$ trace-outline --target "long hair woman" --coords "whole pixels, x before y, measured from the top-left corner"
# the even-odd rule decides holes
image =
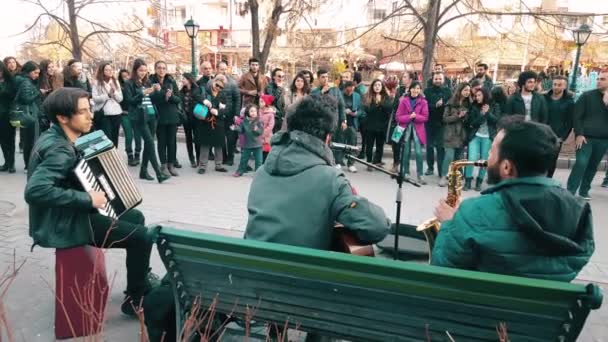
[[[446,177],[450,163],[461,158],[467,137],[467,132],[465,122],[467,119],[471,103],[470,99],[471,87],[468,83],[462,83],[458,85],[452,97],[446,105],[443,117],[444,127],[443,144],[445,148],[445,155],[439,175],[440,179],[439,186],[447,186],[447,181]]]
[[[120,104],[123,100],[123,96],[121,88],[117,80],[114,75],[114,70],[111,64],[107,62],[102,62],[98,68],[96,76],[96,83],[92,90],[94,105],[93,109],[95,113],[100,113],[99,118],[95,118],[99,121],[93,123],[103,130],[106,135],[118,149],[119,133],[121,122],[122,108]]]
[[[157,61],[155,64],[155,74],[150,76],[150,83],[160,85],[160,91],[153,93],[150,98],[157,109],[159,118],[157,130],[158,148],[158,153],[161,165],[161,171],[167,175],[178,176],[176,169],[176,145],[177,128],[180,123],[180,111],[179,107],[181,100],[176,81],[171,75],[167,73],[167,64],[163,61]]]
[[[0,168],[0,172],[4,172],[15,173],[15,129],[10,123],[9,114],[15,95],[15,84],[13,76],[4,63],[0,60],[0,145],[4,159],[4,163]]]
[[[57,83],[56,70],[54,62],[50,60],[46,59],[40,62],[40,71],[39,84],[41,92],[43,96],[43,100],[53,91],[59,88],[59,86]]]
[[[21,66],[14,56],[8,56],[3,59],[3,61],[6,67],[9,71],[12,76],[14,76],[18,75],[21,71],[22,66]]]
[[[382,158],[387,126],[392,110],[392,104],[390,96],[386,88],[380,79],[375,79],[371,84],[364,98],[364,102],[363,107],[365,120],[366,150],[366,154],[367,162],[376,164],[378,166],[382,166]],[[374,169],[368,166],[368,172]],[[373,153],[374,144],[376,148],[375,153]]]
[[[206,93],[204,87],[199,87],[193,74],[189,73],[183,73],[182,86],[179,94],[182,99],[183,109],[185,112],[187,119],[183,126],[186,137],[186,144],[190,163],[192,168],[196,168],[199,162],[200,156],[200,145],[195,140],[195,128],[198,119],[194,115],[194,109],[197,104],[202,104],[206,97]]]
[[[289,89],[289,92],[286,97],[286,104],[285,119],[282,124],[282,130],[286,132],[287,126],[287,122],[286,118],[290,113],[294,112],[297,105],[304,97],[310,94],[311,90],[310,84],[304,74],[301,72],[295,76]]]
[[[401,159],[403,164],[402,168],[405,175],[409,175],[410,154],[412,142],[414,146],[416,163],[417,177],[419,183],[427,184],[423,177],[423,167],[422,146],[426,144],[426,134],[425,125],[429,117],[428,104],[422,93],[421,83],[415,81],[410,83],[408,95],[401,97],[398,108],[395,114],[398,125],[404,129],[401,139],[401,143],[403,147],[402,157]]]
[[[64,87],[70,87],[79,88],[86,91],[92,96],[92,88],[89,80],[83,71],[83,65],[81,61],[74,59],[70,59],[63,71],[64,83]]]
[[[158,94],[161,90],[160,84],[152,85],[148,78],[148,71],[147,64],[141,59],[136,59],[134,62],[131,75],[131,79],[125,83],[124,94],[124,99],[127,103],[129,107],[129,116],[134,129],[138,130],[143,139],[144,145],[139,177],[145,180],[155,180],[147,171],[148,162],[150,162],[156,174],[157,181],[161,183],[170,177],[161,172],[156,153],[153,134],[156,132],[157,120],[157,112],[151,101],[150,96],[154,93]]]
[[[119,85],[123,91],[123,99],[120,103],[122,109],[121,122],[125,138],[125,151],[128,157],[128,166],[139,166],[142,147],[142,140],[139,130],[134,130],[128,115],[129,111],[129,107],[127,102],[124,98],[124,90],[126,82],[130,79],[130,74],[128,70],[124,69],[120,69],[118,75],[118,81]],[[133,150],[133,141],[135,141],[135,154]]]
[[[22,66],[21,73],[16,77],[17,92],[16,90],[15,104],[21,108],[27,116],[28,114],[35,119],[32,124],[22,129],[23,155],[26,168],[30,158],[31,150],[40,133],[40,119],[43,114],[41,110],[42,97],[38,85],[38,80],[40,73],[40,68],[34,61],[29,61]]]
[[[468,160],[474,161],[480,159],[487,160],[492,141],[497,132],[497,123],[499,119],[499,114],[497,114],[490,98],[490,94],[485,88],[481,88],[475,93],[473,102],[470,109],[467,124],[469,140],[468,147]],[[465,181],[464,190],[466,191],[471,189],[474,168],[470,166],[465,169]],[[486,172],[485,168],[479,168],[478,175],[476,179],[475,186],[475,191],[481,191],[482,183]]]

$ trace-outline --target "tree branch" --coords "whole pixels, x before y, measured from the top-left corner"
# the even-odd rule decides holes
[[[427,23],[425,19],[421,15],[415,8],[411,3],[410,0],[404,0],[405,4],[405,7],[410,9],[415,17],[417,18],[422,25],[426,27]]]

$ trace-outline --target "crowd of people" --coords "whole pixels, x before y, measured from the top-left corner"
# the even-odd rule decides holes
[[[142,213],[134,208],[115,221],[91,210],[105,207],[108,198],[102,191],[82,191],[72,170],[78,158],[73,143],[92,129],[101,129],[118,148],[120,126],[124,131],[128,166],[140,166],[140,179],[161,181],[178,176],[177,127],[183,124],[190,165],[204,175],[213,159],[215,172],[227,172],[239,147],[241,160],[233,176],[238,177],[248,171],[251,158],[257,171],[248,195],[248,221],[243,238],[326,250],[331,248],[335,222],[343,224],[362,243],[378,243],[390,232],[390,222],[382,208],[356,193],[341,169],[357,172],[351,158],[345,161],[344,151],[330,149],[329,140],[357,146],[361,135],[361,157],[381,168],[385,142],[390,143],[393,153],[392,171],[408,175],[412,145],[418,181],[426,183],[425,177],[437,174],[439,186],[445,186],[448,164],[466,155],[469,160],[487,159],[487,170],[465,170],[465,188],[480,190],[485,176],[490,187],[485,193],[451,207],[443,198],[434,210],[442,225],[432,255],[433,265],[571,282],[595,251],[590,205],[575,195],[586,198],[597,166],[608,148],[608,71],[600,71],[596,90],[585,92],[576,102],[567,89],[567,78],[555,76],[548,94],[537,92],[538,75],[530,70],[519,74],[517,91],[509,96],[487,76],[487,66],[480,64],[472,81],[451,85],[438,64],[428,85],[424,88],[411,72],[405,72],[393,96],[382,79],[375,79],[365,88],[360,72],[333,87],[327,69],[299,72],[287,88],[283,69],[273,69],[268,80],[260,71],[258,59],[249,59],[249,71],[236,81],[227,74],[227,64],[220,61],[215,71],[207,61],[201,65],[202,77],[185,73],[179,83],[167,71],[167,63],[158,60],[151,75],[145,60],[135,60],[131,69],[115,71],[111,63],[100,64],[93,82],[83,75],[80,61],[70,61],[64,69],[63,83],[57,82],[53,62],[27,62],[21,67],[11,58],[0,64],[1,139],[5,162],[2,171],[15,172],[15,108],[35,119],[33,124],[19,127],[28,178],[24,196],[29,206],[30,232],[35,247],[68,248],[89,244],[127,250],[127,286],[121,311],[134,317],[143,303],[149,336],[154,341],[160,341],[176,320],[168,276],[160,284],[148,266],[153,240]],[[561,144],[574,129],[578,155],[568,181],[567,192],[552,178]],[[282,197],[266,190],[270,188],[282,188]],[[151,164],[156,177],[149,175],[147,164]],[[422,153],[426,147],[426,171]]]
[[[392,170],[409,176],[412,148],[417,181],[427,185],[425,177],[438,175],[438,186],[445,186],[448,167],[451,162],[466,157],[470,160],[487,159],[491,143],[497,132],[496,125],[502,116],[520,114],[532,121],[548,124],[563,142],[574,128],[577,138],[577,159],[568,182],[568,190],[588,199],[591,179],[605,151],[603,122],[582,106],[598,106],[587,94],[579,99],[580,114],[575,110],[574,97],[568,90],[568,78],[551,71],[541,76],[532,71],[521,72],[515,87],[494,85],[486,64],[478,64],[474,75],[469,82],[455,82],[444,73],[443,66],[438,63],[424,86],[413,72],[404,72],[395,89],[389,80],[375,79],[365,86],[360,72],[344,72],[336,87],[327,69],[318,69],[315,74],[307,70],[298,71],[288,86],[284,70],[275,67],[268,77],[261,73],[259,60],[249,59],[249,70],[236,80],[228,72],[228,64],[222,60],[214,69],[210,62],[202,62],[200,76],[187,73],[180,75],[179,83],[167,71],[167,63],[158,60],[150,69],[144,60],[135,60],[130,70],[117,70],[109,63],[101,63],[93,80],[86,78],[81,61],[70,60],[60,73],[52,61],[18,63],[14,57],[7,57],[0,64],[0,138],[4,161],[0,171],[15,173],[16,128],[11,125],[11,111],[20,110],[37,119],[30,125],[19,128],[19,148],[22,152],[26,169],[34,142],[51,125],[40,107],[45,98],[59,87],[79,88],[90,94],[94,118],[94,128],[103,130],[118,148],[120,127],[125,135],[125,149],[130,167],[140,166],[140,179],[162,181],[179,175],[177,169],[182,167],[177,157],[177,134],[179,125],[183,126],[190,165],[202,175],[209,170],[209,160],[214,160],[215,172],[228,172],[227,166],[235,165],[235,153],[242,151],[235,178],[260,167],[270,152],[272,135],[285,129],[288,115],[303,98],[311,94],[329,96],[337,101],[338,127],[332,136],[332,141],[360,147],[359,157],[382,168],[385,143],[392,148]],[[486,170],[466,167],[464,190],[481,190]],[[345,158],[345,151],[334,151],[335,167],[357,173],[354,160]],[[604,89],[606,81],[598,77],[598,88]],[[548,176],[553,176],[557,156]],[[580,134],[585,126],[593,133]],[[152,166],[155,178],[148,171],[148,163]],[[608,172],[602,186],[608,186]]]

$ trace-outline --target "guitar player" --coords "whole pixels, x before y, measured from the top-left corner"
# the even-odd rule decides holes
[[[326,143],[337,122],[336,101],[327,96],[312,95],[303,99],[294,112],[287,117],[288,131],[275,134],[271,142],[272,148],[265,163],[256,174],[251,185],[248,201],[249,218],[244,238],[326,250],[330,250],[332,242],[333,226],[336,221],[343,225],[354,234],[361,243],[368,244],[379,242],[388,234],[390,222],[381,208],[362,197],[353,194],[352,188],[342,172],[334,167],[333,153]]]
[[[28,179],[25,190],[25,199],[29,206],[29,233],[33,240],[33,245],[49,248],[63,249],[89,245],[94,245],[101,248],[126,248],[127,287],[126,296],[121,308],[125,315],[136,316],[132,303],[137,307],[141,298],[150,288],[149,258],[153,242],[144,224],[145,218],[140,211],[133,209],[123,215],[119,220],[114,222],[111,218],[91,212],[105,206],[106,198],[103,192],[92,191],[88,192],[83,191],[73,171],[74,167],[78,161],[74,143],[79,136],[90,131],[93,122],[88,93],[78,88],[61,88],[51,93],[42,105],[53,125],[36,141],[28,166]]]

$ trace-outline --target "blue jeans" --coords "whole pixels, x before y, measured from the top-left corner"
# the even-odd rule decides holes
[[[492,141],[489,137],[483,137],[475,136],[470,142],[468,146],[468,160],[471,161],[483,160],[487,160]],[[465,178],[473,178],[473,167],[469,166],[465,170]],[[486,172],[486,168],[479,168],[478,177],[480,179],[484,179]]]
[[[462,158],[463,148],[445,148],[445,153],[444,158],[439,176],[442,177],[447,176],[450,164],[455,160],[458,160]]]
[[[422,146],[413,127],[413,125],[409,125],[404,134],[403,148],[401,161],[403,165],[402,167],[404,174],[411,174],[409,170],[411,147],[413,141],[416,163],[417,175],[422,177],[423,171]]]
[[[579,195],[585,196],[589,194],[591,183],[597,171],[598,166],[607,150],[608,150],[608,139],[603,139],[587,138],[587,143],[576,151],[576,160],[567,182],[567,189],[574,195],[578,189]]]
[[[244,148],[242,149],[240,162],[236,172],[240,174],[244,174],[247,169],[247,165],[250,157],[253,157],[255,161],[255,171],[262,165],[262,147],[256,147],[254,148]]]

